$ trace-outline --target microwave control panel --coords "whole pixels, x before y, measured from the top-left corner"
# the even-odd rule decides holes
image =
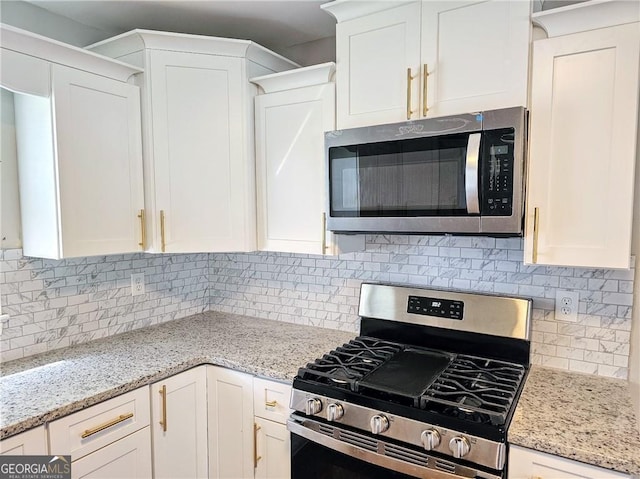
[[[514,128],[501,129],[485,131],[483,135],[483,145],[481,181],[482,185],[481,214],[487,216],[511,216],[513,209],[514,149]]]

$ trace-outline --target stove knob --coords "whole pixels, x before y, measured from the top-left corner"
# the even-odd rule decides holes
[[[433,450],[439,446],[441,442],[441,437],[437,430],[433,429],[429,429],[431,430],[426,430],[422,432],[421,436],[421,440],[425,450],[429,451]]]
[[[371,432],[374,434],[381,434],[389,429],[389,421],[387,417],[383,415],[374,415],[370,421]]]
[[[306,402],[305,411],[306,415],[314,415],[318,413],[322,410],[322,403],[319,399],[315,398],[308,398]]]
[[[334,421],[338,420],[342,418],[344,414],[344,409],[341,404],[333,403],[327,406],[326,416],[328,421]]]
[[[458,436],[451,439],[449,443],[449,447],[453,454],[454,458],[461,458],[467,454],[470,450],[470,446],[469,442],[466,438],[461,436]]]

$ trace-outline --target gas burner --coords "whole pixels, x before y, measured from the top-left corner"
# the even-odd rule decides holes
[[[306,367],[300,369],[298,375],[304,378],[314,380],[320,383],[331,384],[354,391],[358,391],[358,381],[402,350],[402,346],[398,344],[367,337],[358,337],[325,355],[313,363],[309,363]]]
[[[463,355],[458,355],[450,365],[433,383],[422,397],[422,408],[430,410],[438,410],[445,414],[457,417],[456,409],[464,413],[486,415],[492,424],[500,425],[505,423],[506,419],[516,395],[525,371],[523,365],[489,359]]]

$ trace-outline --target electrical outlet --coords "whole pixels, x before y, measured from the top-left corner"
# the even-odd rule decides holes
[[[555,312],[555,319],[565,321],[577,322],[577,318],[579,301],[579,293],[575,291],[558,290],[556,293]]]
[[[131,275],[131,292],[132,296],[141,295],[145,293],[144,273],[135,273]]]

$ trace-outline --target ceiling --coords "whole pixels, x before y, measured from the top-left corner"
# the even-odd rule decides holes
[[[27,0],[31,4],[88,26],[116,34],[137,28],[238,38],[252,40],[276,51],[282,51],[293,46],[335,36],[335,19],[320,9],[320,5],[329,0],[294,0],[282,1],[260,0],[237,0],[233,1],[221,0],[75,0]]]

